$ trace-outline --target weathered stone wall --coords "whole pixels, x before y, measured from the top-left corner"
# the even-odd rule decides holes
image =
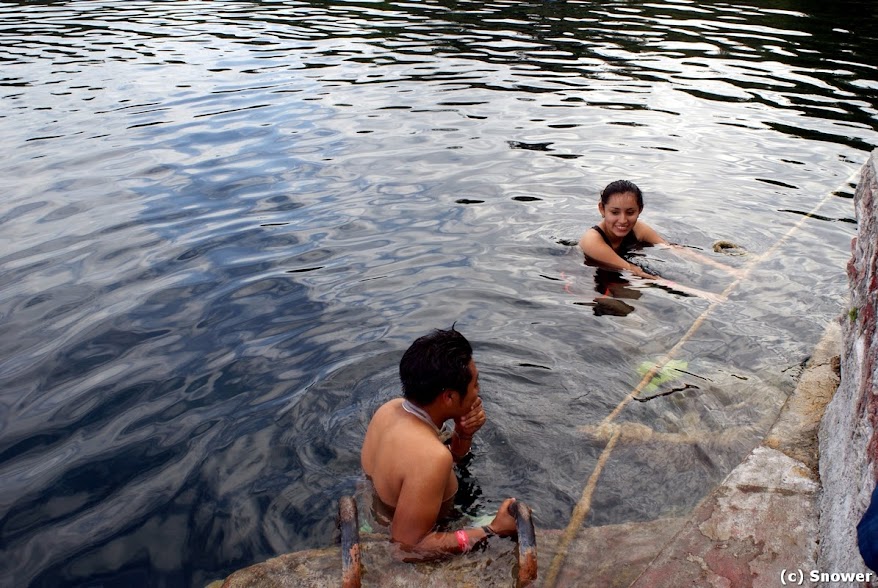
[[[868,571],[859,555],[856,542],[856,525],[867,507],[878,476],[878,376],[878,341],[876,337],[876,308],[878,301],[878,189],[878,150],[874,150],[863,169],[854,200],[858,225],[858,235],[852,242],[852,256],[847,268],[850,290],[849,312],[842,317],[841,382],[822,419],[819,432],[819,469],[823,488],[819,503],[820,512],[818,565],[821,570],[829,572]]]

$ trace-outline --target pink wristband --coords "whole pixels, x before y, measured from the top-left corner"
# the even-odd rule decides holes
[[[459,530],[455,532],[455,536],[457,540],[458,545],[462,553],[468,552],[469,548],[469,540],[468,536],[464,530]]]

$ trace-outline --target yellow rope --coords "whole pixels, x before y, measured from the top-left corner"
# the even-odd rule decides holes
[[[602,471],[621,433],[621,429],[617,426],[615,431],[601,454],[593,471],[572,514],[571,519],[564,533],[558,543],[556,556],[553,560],[544,586],[554,586],[561,568],[564,562],[569,545],[575,538],[582,524],[590,509],[592,495]]]
[[[695,319],[692,325],[676,344],[646,373],[634,389],[626,395],[612,412],[602,420],[599,430],[612,427],[614,431],[586,484],[581,497],[562,536],[545,582],[543,584],[544,588],[553,588],[567,555],[570,545],[575,538],[585,518],[590,511],[592,496],[602,471],[620,436],[621,429],[612,423],[621,412],[642,390],[675,356],[686,342],[690,339],[716,307],[727,299],[728,295],[749,275],[754,267],[772,254],[833,196],[834,191],[827,194],[807,215],[803,215],[781,238],[762,254],[750,260],[736,279],[726,287],[717,301],[712,301],[705,311]],[[859,178],[862,167],[845,181],[846,185]]]

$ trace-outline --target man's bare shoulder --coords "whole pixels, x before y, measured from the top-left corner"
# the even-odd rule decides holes
[[[412,443],[405,446],[397,456],[397,462],[400,467],[403,482],[408,483],[415,479],[417,484],[435,484],[442,488],[446,485],[448,475],[452,471],[454,464],[453,457],[447,447],[437,440],[437,443]]]
[[[381,451],[391,448],[395,455],[414,455],[433,458],[444,453],[449,453],[446,447],[437,436],[434,431],[402,409],[403,398],[388,401],[377,409],[367,431],[367,439],[373,433],[377,441],[380,437]]]
[[[384,419],[385,418],[401,409],[403,398],[394,398],[384,403],[377,409],[373,415],[373,420],[380,418]]]
[[[400,484],[412,474],[416,477],[431,476],[443,472],[447,475],[453,466],[453,459],[447,447],[443,444],[434,431],[402,409],[402,399],[396,399],[388,402],[377,409],[367,430],[361,454],[361,464],[366,474],[384,480],[394,480]],[[395,504],[395,498],[392,490],[386,488],[383,499],[389,504]]]

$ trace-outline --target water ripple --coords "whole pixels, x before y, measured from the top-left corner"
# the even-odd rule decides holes
[[[334,500],[357,487],[359,445],[372,410],[398,392],[396,368],[401,351],[417,335],[455,322],[474,343],[489,417],[471,467],[473,508],[493,509],[506,494],[520,496],[535,507],[540,527],[563,528],[603,445],[583,432],[609,412],[639,380],[638,365],[663,355],[705,309],[706,301],[632,283],[621,289],[614,315],[601,306],[603,284],[574,248],[583,230],[597,221],[597,193],[611,179],[631,177],[646,191],[645,220],[671,239],[710,254],[713,240],[729,239],[756,256],[798,223],[805,223],[703,327],[681,354],[700,378],[686,394],[657,397],[625,413],[630,422],[665,435],[660,443],[621,448],[595,493],[595,525],[684,513],[762,434],[794,382],[792,373],[844,302],[844,268],[854,227],[849,179],[878,140],[874,50],[862,16],[830,5],[782,11],[765,3],[593,2],[189,2],[82,0],[63,3],[4,2],[0,8],[0,138],[7,151],[0,169],[0,540],[7,547],[11,585],[197,586],[282,551],[332,544]],[[661,250],[649,250],[641,260],[692,286],[719,292],[730,278]]]

